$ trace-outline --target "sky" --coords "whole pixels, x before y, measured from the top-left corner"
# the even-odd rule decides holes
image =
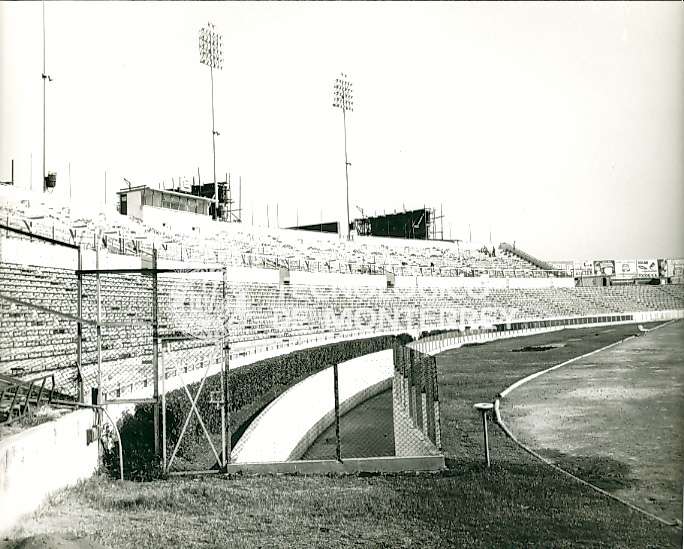
[[[54,80],[47,85],[46,167],[58,176],[55,198],[95,208],[112,208],[124,177],[136,185],[167,186],[200,173],[203,181],[212,181],[210,68],[199,63],[198,30],[211,21],[224,38],[224,66],[214,74],[217,173],[242,179],[243,222],[264,225],[283,226],[346,218],[343,113],[332,106],[332,86],[341,71],[349,75],[354,87],[354,110],[347,117],[351,217],[428,206],[443,211],[443,237],[512,243],[545,260],[684,257],[684,6],[680,3],[453,3],[45,2],[46,71]],[[42,6],[40,2],[0,2],[0,180],[9,180],[13,158],[17,187],[39,189],[42,169]]]

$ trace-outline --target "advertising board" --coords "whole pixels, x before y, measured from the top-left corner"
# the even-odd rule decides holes
[[[594,274],[601,275],[611,276],[615,274],[615,260],[599,260],[594,262]]]
[[[616,276],[623,278],[631,278],[637,276],[637,264],[636,260],[615,260],[615,272]]]
[[[593,261],[584,260],[586,261],[578,261],[574,262],[573,267],[574,272],[576,276],[589,276],[594,274],[594,265]]]
[[[684,277],[684,259],[668,259],[668,266],[671,268],[673,277]]]
[[[656,259],[641,259],[637,261],[637,273],[639,276],[654,277],[658,277],[658,263]]]

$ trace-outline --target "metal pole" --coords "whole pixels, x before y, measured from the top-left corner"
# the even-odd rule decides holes
[[[107,411],[105,407],[98,407],[98,418],[101,412],[105,412],[104,413],[107,417],[112,425],[117,437],[119,449],[118,450],[119,458],[119,462],[120,480],[123,481],[124,479],[124,468],[122,442],[121,436],[115,421],[111,417]]]
[[[218,184],[216,176],[216,165],[215,142],[216,131],[215,130],[214,105],[214,91],[213,70],[213,66],[210,65],[211,91],[212,124],[212,140],[213,162],[213,167],[214,189],[215,200],[214,219],[218,219]]]
[[[484,410],[482,414],[483,422],[484,437],[485,455],[488,469],[491,465],[490,462],[490,456],[488,444],[488,439],[487,416],[487,412]]]
[[[76,347],[77,359],[78,381],[78,401],[85,404],[85,397],[83,387],[82,364],[82,341],[83,337],[82,330],[82,324],[80,320],[77,323],[77,336]],[[79,319],[82,318],[82,275],[80,271],[82,270],[82,252],[80,244],[77,253],[77,265],[78,269],[77,278],[77,315]]]
[[[165,348],[164,341],[160,339],[160,344],[161,352],[159,358],[160,369],[161,409],[162,415],[161,420],[162,426],[161,430],[162,436],[162,469],[165,475],[167,472],[167,451],[166,428],[166,409],[165,386],[165,375],[164,356]]]
[[[231,459],[232,443],[231,438],[232,434],[231,429],[230,400],[229,374],[230,366],[229,353],[230,349],[226,313],[226,290],[227,270],[224,265],[222,290],[223,304],[223,345],[224,361],[223,374],[224,378],[223,383],[223,399],[224,403],[222,420],[224,424],[225,441],[224,446],[224,465],[227,465]]]
[[[46,50],[45,27],[45,2],[43,0],[42,5],[42,20],[43,42],[43,69],[42,73],[43,87],[43,142],[42,175],[43,192],[46,190],[46,182],[45,178],[46,174],[46,78],[47,80],[46,71]]]
[[[334,388],[334,402],[335,424],[336,452],[336,459],[340,462],[342,462],[341,453],[340,427],[339,406],[339,398],[338,375],[338,366],[336,362],[333,366]]]
[[[349,165],[347,151],[347,142],[346,119],[346,108],[343,106],[342,110],[343,114],[344,138],[345,162],[346,195],[346,206],[347,220],[346,231],[347,239],[351,239],[351,235],[349,227],[350,223],[349,198],[348,168]]]
[[[101,370],[102,364],[102,353],[101,330],[101,288],[100,275],[98,271],[96,274],[96,296],[97,300],[96,307],[96,322],[97,320],[96,333],[97,361],[97,394],[96,405],[102,405],[102,374]],[[100,254],[100,238],[98,237],[96,241],[96,270],[99,270],[100,264],[99,258]]]
[[[153,246],[152,253],[152,264],[153,268],[152,277],[152,328],[153,332],[152,337],[152,357],[154,381],[153,396],[155,400],[154,409],[154,444],[156,457],[160,455],[160,440],[159,393],[159,375],[158,342],[159,335],[158,324],[158,296],[157,249]]]
[[[219,407],[221,423],[221,459],[220,466],[225,468],[227,464],[226,428],[226,423],[225,410],[226,400],[225,353],[225,338],[222,333],[220,343],[221,357],[221,374],[220,378],[221,400]]]

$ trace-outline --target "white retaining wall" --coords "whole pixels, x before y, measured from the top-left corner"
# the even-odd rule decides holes
[[[98,442],[87,444],[86,430],[94,425],[94,412],[88,408],[69,413],[57,419],[26,430],[15,435],[0,440],[0,534],[10,529],[17,521],[21,515],[34,511],[46,498],[51,492],[74,484],[81,480],[89,478],[98,468]]]
[[[634,320],[622,321],[612,321],[549,327],[528,328],[496,332],[497,331],[469,334],[462,334],[458,332],[450,332],[427,337],[420,340],[409,343],[408,346],[426,354],[435,355],[450,349],[458,348],[468,343],[479,343],[494,340],[519,337],[569,329],[577,329],[601,326],[666,321],[684,318],[684,310],[667,310],[665,311],[657,311],[626,313],[615,313],[621,315],[632,315]],[[590,315],[594,316],[607,316],[605,315]],[[569,319],[576,317],[565,317]]]
[[[333,423],[334,415],[333,368],[329,367],[297,384],[279,396],[255,419],[240,439],[232,453],[233,463],[275,462],[298,459],[318,436]],[[393,374],[392,350],[384,350],[341,363],[338,367],[339,383],[340,413],[344,413],[369,398],[390,387]]]

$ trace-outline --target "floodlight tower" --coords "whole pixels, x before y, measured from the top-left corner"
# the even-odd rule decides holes
[[[209,22],[206,27],[201,28],[199,32],[199,43],[200,63],[209,66],[210,70],[211,88],[212,131],[213,170],[214,188],[214,197],[215,205],[213,218],[217,220],[218,214],[218,206],[219,202],[218,185],[216,175],[216,166],[215,137],[220,134],[215,129],[214,106],[214,92],[213,69],[221,70],[223,63],[223,52],[222,35],[216,31],[213,24]]]
[[[333,107],[342,109],[343,116],[344,140],[345,162],[346,194],[346,202],[347,222],[346,231],[348,240],[350,237],[349,185],[348,182],[348,168],[351,164],[348,162],[347,149],[346,112],[348,111],[353,112],[353,95],[352,84],[348,75],[344,73],[340,73],[340,75],[335,81],[333,95]]]

